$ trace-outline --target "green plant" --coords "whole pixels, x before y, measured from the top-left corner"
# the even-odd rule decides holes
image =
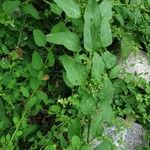
[[[149,15],[150,1],[122,0],[61,0],[48,1],[32,0],[18,0],[8,1],[1,0],[0,3],[0,101],[0,148],[9,150],[18,149],[42,149],[46,150],[51,149],[85,150],[92,149],[90,143],[95,138],[102,137],[103,129],[103,124],[113,124],[115,121],[115,114],[123,116],[132,114],[139,119],[141,124],[145,124],[148,129],[149,113],[142,109],[148,109],[149,105],[149,85],[140,81],[136,82],[132,82],[121,81],[121,82],[127,86],[128,92],[121,86],[118,77],[120,68],[117,64],[117,58],[115,54],[115,49],[121,49],[121,55],[126,58],[130,51],[142,48],[148,51],[150,46],[149,43],[150,38],[149,33]],[[106,138],[103,138],[103,144],[95,149],[115,149],[114,144]],[[135,105],[129,106],[128,102],[123,101],[122,97],[128,98],[130,96],[134,96],[136,104],[140,102],[138,109]],[[127,106],[127,110],[121,107],[125,102]],[[139,86],[144,90],[144,94],[140,93]]]

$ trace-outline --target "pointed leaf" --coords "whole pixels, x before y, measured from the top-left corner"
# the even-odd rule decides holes
[[[68,80],[72,83],[71,84],[78,86],[79,85],[83,86],[85,84],[87,77],[88,74],[84,65],[80,63],[76,62],[75,61],[74,59],[66,55],[65,55],[61,57],[60,58],[60,59],[66,71]]]
[[[39,13],[38,12],[32,4],[26,4],[23,8],[26,14],[29,14],[36,19],[40,19]]]
[[[72,32],[61,32],[57,33],[52,33],[48,35],[47,36],[47,41],[52,43],[65,46],[66,48],[72,51],[79,52],[81,50],[79,37],[74,33]]]
[[[54,0],[57,4],[58,6],[62,8],[62,9],[66,14],[67,15],[71,18],[79,18],[80,16],[80,9],[78,4],[73,0]]]
[[[117,62],[116,56],[112,54],[108,51],[107,51],[103,53],[101,57],[102,57],[103,62],[105,63],[105,67],[108,69],[112,68],[113,67],[114,67]]]
[[[93,96],[87,93],[85,93],[82,98],[80,105],[82,113],[85,115],[91,115],[95,110],[96,108],[95,99],[92,97]]]
[[[43,66],[43,61],[40,55],[37,51],[34,51],[33,55],[32,56],[32,65],[34,69],[40,70]]]
[[[104,67],[105,67],[103,62],[100,56],[98,55],[100,54],[94,53],[93,59],[92,62],[92,77],[96,79],[97,80],[99,80],[101,77],[101,75],[104,71]]]
[[[46,43],[46,39],[45,35],[42,31],[38,29],[34,29],[33,33],[33,37],[35,42],[38,46],[43,46],[44,47]]]

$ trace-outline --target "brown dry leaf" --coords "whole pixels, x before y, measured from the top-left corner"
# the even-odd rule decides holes
[[[22,49],[18,47],[16,49],[17,58],[21,59],[22,57],[23,59],[23,53],[24,53]]]
[[[49,75],[44,75],[42,78],[42,80],[46,81],[49,80]]]

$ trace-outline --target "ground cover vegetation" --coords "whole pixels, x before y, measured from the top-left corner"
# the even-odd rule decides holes
[[[121,125],[116,121],[117,116],[125,119],[126,123],[137,122],[144,126],[147,131],[147,140],[149,140],[150,114],[150,85],[143,79],[139,79],[135,78],[131,75],[127,75],[124,79],[119,78],[120,67],[117,64],[117,57],[126,58],[131,51],[143,50],[149,54],[150,46],[150,0],[50,0],[0,0],[0,149],[9,150],[18,149],[43,150],[54,150],[58,149],[75,150],[92,150],[90,143],[94,138],[99,138],[104,142],[96,150],[111,150],[116,149],[112,141],[107,137],[103,136],[103,125]],[[139,149],[148,149],[148,147],[142,148]]]

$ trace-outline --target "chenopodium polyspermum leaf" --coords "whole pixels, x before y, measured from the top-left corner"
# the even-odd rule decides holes
[[[85,84],[88,74],[88,73],[85,66],[81,63],[75,61],[73,58],[66,55],[64,55],[60,57],[60,59],[66,71],[67,75],[67,77],[70,83],[76,86],[80,86],[79,85],[83,86]]]

